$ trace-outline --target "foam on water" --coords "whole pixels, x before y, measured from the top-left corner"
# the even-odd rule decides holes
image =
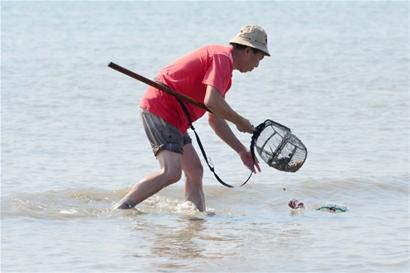
[[[189,217],[193,219],[200,219],[214,214],[214,210],[210,208],[205,212],[200,212],[192,202],[177,199],[167,196],[155,195],[145,201],[138,209],[122,210],[112,209],[118,201],[129,188],[125,188],[117,191],[106,191],[99,189],[87,189],[54,191],[35,193],[20,193],[2,198],[2,218],[29,217],[42,219],[57,220],[77,218],[100,218],[121,217],[125,215],[128,217],[144,213],[167,213]]]
[[[133,210],[137,213],[167,213],[198,217],[216,214],[231,214],[237,210],[235,205],[246,200],[256,200],[252,203],[243,203],[250,209],[260,208],[269,203],[269,210],[282,210],[290,199],[295,198],[302,201],[311,209],[329,204],[335,203],[341,206],[352,206],[351,210],[359,210],[370,209],[375,195],[384,200],[404,200],[409,196],[408,176],[394,178],[390,177],[365,179],[361,178],[354,178],[338,180],[309,180],[296,182],[283,187],[254,183],[235,190],[225,189],[218,185],[206,187],[206,194],[209,202],[232,208],[228,211],[210,208],[204,213],[199,212],[193,203],[183,200],[182,188],[176,186],[168,188],[144,201]],[[58,219],[76,217],[116,217],[120,215],[119,210],[111,209],[125,194],[129,188],[112,191],[94,188],[88,189],[76,189],[30,193],[15,193],[2,198],[2,217],[28,217],[52,219]],[[388,205],[396,204],[387,201],[384,208]],[[402,204],[397,208],[403,208]]]

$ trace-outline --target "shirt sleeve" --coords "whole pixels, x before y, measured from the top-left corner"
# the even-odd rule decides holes
[[[215,55],[211,60],[211,62],[207,70],[203,79],[202,83],[206,85],[210,85],[216,88],[223,97],[224,97],[229,88],[231,84],[232,72],[232,67],[233,65],[229,57],[222,55]]]

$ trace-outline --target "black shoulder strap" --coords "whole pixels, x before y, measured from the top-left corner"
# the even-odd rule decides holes
[[[192,120],[188,111],[185,104],[180,99],[176,98],[180,104],[185,114],[188,119],[190,126],[190,127],[194,133],[199,147],[206,162],[210,170],[214,175],[217,180],[223,185],[230,188],[233,188],[233,186],[223,181],[216,173],[214,167],[209,161],[201,141],[192,123]],[[244,185],[248,182],[252,175],[252,171],[249,176],[240,186]]]

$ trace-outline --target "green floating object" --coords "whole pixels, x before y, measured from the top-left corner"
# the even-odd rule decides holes
[[[327,204],[329,205],[322,206],[316,209],[316,210],[321,211],[326,211],[334,213],[342,212],[346,212],[348,210],[347,207],[337,205],[333,204]]]

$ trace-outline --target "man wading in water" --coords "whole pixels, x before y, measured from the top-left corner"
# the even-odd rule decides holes
[[[249,120],[245,118],[232,109],[224,98],[231,85],[232,71],[237,70],[244,74],[253,70],[265,56],[270,56],[267,46],[267,35],[261,27],[253,25],[246,25],[230,42],[230,46],[213,45],[205,46],[183,56],[160,71],[155,79],[177,91],[205,104],[213,112],[208,114],[208,121],[215,133],[239,155],[244,165],[253,172],[260,171],[258,163],[253,161],[250,151],[239,141],[228,125],[227,121],[234,123],[240,132],[253,133],[253,128]],[[149,87],[140,103],[142,120],[145,131],[160,166],[160,170],[145,177],[137,183],[123,199],[118,203],[117,208],[122,209],[132,208],[165,187],[180,180],[183,171],[186,177],[185,186],[185,198],[194,203],[200,212],[206,209],[202,183],[203,173],[203,167],[187,132],[190,125],[187,116],[176,98],[157,89]],[[204,115],[205,110],[189,104],[185,104],[193,122]]]

